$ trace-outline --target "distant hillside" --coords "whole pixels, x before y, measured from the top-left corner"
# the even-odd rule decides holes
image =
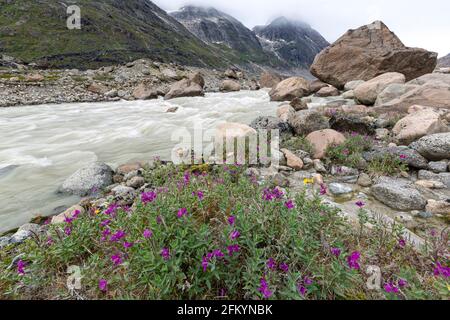
[[[189,65],[218,67],[226,65],[226,60],[218,50],[208,47],[172,17],[148,0],[82,0],[72,1],[38,0],[22,0],[18,1],[0,0],[0,52],[28,62],[35,61],[55,67],[76,68],[87,68],[130,61],[145,57],[166,62],[176,62]],[[81,8],[82,30],[69,30],[66,26],[66,8],[67,4],[78,4]]]
[[[438,60],[438,67],[450,67],[450,54],[446,55],[448,56],[443,57]]]
[[[290,20],[284,17],[280,17],[268,25],[255,27],[254,31],[257,35],[266,51],[274,53],[278,58],[295,68],[309,68],[317,54],[329,44],[318,32],[305,23]]]

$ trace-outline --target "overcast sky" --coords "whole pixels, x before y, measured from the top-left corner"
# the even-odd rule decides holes
[[[450,0],[444,0],[152,0],[158,5],[168,11],[175,10],[187,4],[201,5],[214,7],[233,16],[250,28],[256,25],[265,24],[274,18],[283,15],[288,17],[300,19],[308,23],[317,30],[331,43],[349,29],[354,29],[362,25],[378,20],[384,21],[390,29],[398,35],[405,45],[413,47],[420,47],[437,52],[442,56],[450,53]]]

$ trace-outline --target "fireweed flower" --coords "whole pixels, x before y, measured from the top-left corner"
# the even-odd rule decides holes
[[[293,200],[290,200],[285,203],[285,207],[289,210],[291,210],[295,208],[295,204],[294,204]]]
[[[360,256],[360,252],[356,251],[351,254],[351,255],[347,257],[348,266],[352,269],[359,270],[360,268],[359,262]]]
[[[327,187],[326,185],[322,183],[320,186],[320,195],[322,195],[322,196],[327,194]]]
[[[331,248],[331,252],[334,256],[339,257],[341,254],[341,249],[339,248]]]
[[[48,237],[46,242],[47,246],[51,246],[54,242],[52,238],[53,237]]]
[[[20,275],[25,275],[25,273],[24,269],[26,265],[26,263],[22,260],[18,260],[17,265],[17,273]]]
[[[408,285],[408,282],[404,279],[399,279],[398,284],[399,287],[402,288]]]
[[[386,283],[384,286],[384,288],[387,294],[388,293],[398,293],[399,291],[399,289],[392,283],[394,282],[389,282],[391,283]]]
[[[182,208],[178,210],[177,216],[178,218],[182,218],[183,216],[187,216],[187,210],[186,208]]]
[[[234,253],[236,253],[240,251],[240,246],[238,245],[230,245],[232,246],[228,246],[227,249],[229,256],[232,257]]]
[[[281,270],[286,273],[289,272],[289,268],[288,264],[284,263],[281,263],[279,266],[280,270]]]
[[[111,260],[116,266],[122,264],[122,259],[120,255],[121,254],[116,254],[112,256],[111,259]]]
[[[126,233],[122,230],[118,230],[118,231],[114,233],[111,237],[111,242],[117,242],[122,239],[126,237]]]
[[[153,232],[151,230],[147,229],[143,232],[143,237],[146,239],[148,239],[152,237],[153,236]]]
[[[363,208],[365,205],[365,203],[361,201],[359,201],[354,204],[360,208]]]
[[[119,206],[115,203],[111,203],[113,204],[110,204],[104,213],[106,215],[115,215],[117,211],[119,208]]]
[[[230,226],[234,226],[236,221],[236,217],[234,216],[230,216],[228,219],[228,223]]]
[[[128,249],[132,247],[133,247],[134,243],[130,242],[126,242],[126,240],[123,244],[124,248]]]
[[[313,284],[313,280],[305,276],[304,279],[304,284],[308,286]]]
[[[403,154],[402,154],[399,156],[400,160],[406,160],[407,158],[407,156]]]
[[[240,232],[236,230],[235,230],[231,232],[230,237],[231,240],[235,240],[239,238],[240,236]]]
[[[188,172],[187,171],[184,175],[183,179],[184,183],[184,185],[188,185],[190,181],[190,176]]]
[[[76,210],[72,213],[72,217],[75,219],[79,217],[78,216],[82,213],[81,212],[80,210]]]
[[[277,266],[276,267],[276,263],[274,259],[273,258],[269,258],[266,264],[269,269],[271,270],[275,270]]]
[[[72,223],[74,219],[69,217],[65,217],[64,222],[68,224],[72,224]]]
[[[269,299],[273,294],[273,293],[269,288],[267,282],[264,278],[261,278],[260,282],[260,286],[258,290],[258,291],[262,293],[262,294],[265,299]]]
[[[308,290],[307,289],[307,288],[300,284],[298,284],[297,289],[300,295],[304,296],[306,295]]]
[[[104,292],[108,291],[107,290],[108,283],[107,280],[103,279],[100,279],[99,282],[99,287],[100,291]]]
[[[406,245],[406,240],[402,238],[400,238],[398,242],[398,245],[402,248],[404,248]]]
[[[197,198],[201,201],[203,200],[204,196],[204,195],[203,191],[196,191],[198,192],[193,192],[192,194],[193,196],[197,196]]]
[[[450,267],[448,267],[442,266],[438,261],[435,268],[433,274],[437,277],[441,276],[445,278],[446,278],[450,277]]]
[[[103,221],[102,221],[100,225],[102,226],[100,227],[103,227],[108,226],[111,222],[112,221],[108,219]]]
[[[218,259],[223,258],[224,256],[223,252],[221,250],[217,249],[213,251],[213,256],[217,258]]]
[[[204,256],[202,259],[202,263],[201,263],[203,270],[203,272],[206,272],[209,265],[209,261],[207,257]]]
[[[161,251],[161,255],[163,259],[167,261],[168,260],[170,259],[170,250],[167,248],[163,248]]]
[[[72,232],[72,230],[70,226],[68,226],[64,229],[64,233],[68,236],[70,236]]]
[[[144,205],[146,205],[155,201],[157,197],[157,194],[153,191],[149,191],[151,192],[146,192],[141,194],[141,200]]]

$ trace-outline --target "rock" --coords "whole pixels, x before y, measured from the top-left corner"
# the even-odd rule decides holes
[[[364,135],[373,135],[375,132],[375,124],[367,119],[360,116],[354,115],[344,115],[336,114],[331,118],[329,122],[331,129],[341,132],[347,132],[351,133],[355,132]]]
[[[450,213],[450,199],[438,201],[430,199],[427,204],[426,209],[426,211],[431,213],[435,215],[439,214],[442,215],[449,215]]]
[[[355,95],[353,90],[349,90],[351,91],[347,91],[342,94],[342,98],[347,99],[355,99]]]
[[[52,217],[51,224],[59,224],[64,223],[66,218],[72,218],[74,213],[79,210],[80,214],[85,214],[85,210],[82,206],[78,205],[75,205],[66,210],[62,213]]]
[[[433,217],[433,214],[430,212],[425,211],[421,211],[418,213],[418,217],[424,219],[429,219]]]
[[[311,102],[311,99],[310,99],[306,100],[301,98],[294,98],[290,103],[290,104],[294,109],[296,111],[307,110],[308,108],[308,100]]]
[[[167,109],[166,113],[176,113],[178,111],[179,107],[172,107],[168,109]]]
[[[369,109],[366,106],[362,105],[345,105],[341,107],[343,113],[348,114],[364,114],[368,113]]]
[[[295,115],[288,120],[289,125],[293,128],[295,134],[300,135],[306,135],[312,132],[324,129],[328,129],[330,127],[328,119],[317,111],[307,110],[302,110],[304,111],[299,111],[295,113]]]
[[[429,189],[444,189],[446,188],[445,184],[440,181],[426,180],[419,180],[415,182],[415,186],[416,184],[417,186]]]
[[[374,113],[382,114],[384,113],[391,112],[406,113],[409,108],[413,105],[417,105],[428,106],[437,108],[450,109],[450,92],[449,88],[450,86],[441,82],[430,82],[412,89],[399,97],[372,109]]]
[[[450,132],[442,133],[426,136],[412,143],[410,147],[418,152],[427,159],[434,161],[438,161],[450,158]]]
[[[306,79],[299,77],[291,77],[281,82],[270,91],[269,94],[271,98],[271,101],[291,101],[296,98],[300,98],[309,94],[310,90],[308,81]]]
[[[281,105],[277,110],[277,116],[280,120],[284,122],[288,122],[288,120],[295,116],[295,109],[290,105],[284,104],[286,105]]]
[[[139,162],[133,162],[135,163],[130,163],[121,165],[117,168],[116,172],[121,175],[125,175],[131,172],[136,171],[142,168],[143,168],[143,164]]]
[[[331,169],[331,174],[334,176],[357,176],[359,175],[359,171],[357,169],[344,166],[339,166],[333,165]]]
[[[389,72],[396,72],[404,74],[408,81],[425,74],[430,73],[435,69],[437,62],[437,54],[421,49],[405,47],[398,37],[388,29],[386,25],[379,20],[371,24],[361,27],[355,30],[350,30],[329,47],[325,49],[317,55],[311,67],[311,73],[319,79],[338,88],[342,88],[348,82],[355,79],[365,80],[369,80],[381,74]]]
[[[450,188],[450,174],[449,172],[441,173],[437,174],[426,170],[420,170],[418,174],[418,179],[421,180],[428,180],[439,181],[443,183],[447,188]]]
[[[161,73],[164,78],[172,80],[179,80],[180,78],[176,71],[170,68],[165,68],[161,70]]]
[[[427,202],[425,198],[421,195],[419,191],[410,184],[401,180],[390,178],[383,178],[371,188],[372,194],[377,200],[394,209],[407,211],[416,210],[423,210],[425,207]]]
[[[353,188],[347,185],[346,185],[339,183],[332,183],[330,184],[329,185],[329,189],[332,194],[336,196],[340,196],[345,195],[351,193],[353,193]]]
[[[390,131],[388,129],[380,128],[375,130],[375,138],[378,140],[384,140],[388,138],[390,134]]]
[[[339,90],[332,86],[328,86],[321,88],[316,94],[317,97],[324,97],[339,96]]]
[[[85,167],[80,169],[63,182],[63,183],[59,190],[60,192],[64,193],[77,195],[82,197],[97,193],[97,192],[106,187],[112,183],[113,170],[107,165],[104,163],[96,162],[90,164]]]
[[[25,76],[24,80],[28,82],[40,82],[45,80],[44,76],[40,74],[30,74]]]
[[[290,186],[290,182],[289,181],[282,173],[277,173],[271,177],[270,180],[272,185],[282,187],[288,187]]]
[[[126,186],[120,185],[115,187],[111,190],[116,197],[119,198],[125,199],[131,197],[133,197],[136,193],[135,189],[129,186]]]
[[[312,93],[316,93],[322,89],[322,88],[326,88],[330,86],[329,85],[319,80],[315,80],[310,83],[310,92]]]
[[[439,161],[437,162],[429,162],[428,165],[428,169],[433,172],[436,173],[440,173],[447,172],[447,169],[448,165],[447,161]]]
[[[389,72],[376,77],[358,86],[353,90],[356,99],[363,104],[368,105],[373,105],[377,99],[378,95],[388,86],[393,83],[400,84],[404,84],[406,80],[405,76],[403,74],[394,72]]]
[[[347,82],[344,86],[344,91],[351,91],[355,89],[360,85],[366,82],[363,80],[354,80]]]
[[[235,79],[239,79],[239,77],[237,73],[234,69],[228,69],[224,72],[224,76],[230,78]]]
[[[156,99],[158,96],[157,91],[152,88],[150,88],[147,84],[143,83],[142,83],[136,87],[133,92],[132,95],[135,99],[142,100]]]
[[[203,76],[200,72],[196,72],[196,73],[189,75],[188,79],[193,83],[197,84],[198,85],[202,88],[206,87],[205,86],[205,81]]]
[[[126,182],[126,186],[129,187],[136,189],[138,189],[144,185],[145,183],[145,181],[143,177],[142,177],[137,176],[132,178]]]
[[[293,153],[287,149],[281,149],[287,160],[287,166],[297,171],[299,171],[303,169],[304,164],[302,160]]]
[[[381,106],[388,103],[393,100],[398,98],[412,90],[416,89],[417,87],[416,85],[397,83],[393,83],[391,84],[390,84],[382,91],[378,95],[374,105],[377,106]]]
[[[109,91],[104,94],[105,96],[110,98],[114,98],[118,96],[118,91],[115,89],[113,89]]]
[[[279,83],[283,80],[281,76],[271,73],[265,72],[261,74],[259,83],[262,88],[272,88],[279,84]]]
[[[107,87],[102,84],[96,83],[94,82],[88,86],[87,90],[93,93],[100,94],[98,95],[103,95],[107,93],[109,91],[108,87]]]
[[[250,127],[256,130],[261,130],[259,129],[268,130],[279,130],[280,136],[281,137],[286,138],[291,136],[292,134],[292,129],[289,125],[289,124],[278,118],[274,117],[270,117],[260,116],[251,122]]]
[[[411,114],[410,114],[397,122],[392,131],[395,135],[396,140],[401,144],[408,145],[416,140],[428,135],[439,133],[448,132],[449,130],[446,122],[441,117],[439,113],[430,109],[425,109]]]
[[[327,171],[324,165],[320,159],[314,159],[313,162],[314,170],[316,170],[318,172],[322,173],[326,173]]]
[[[415,86],[420,86],[424,85],[428,83],[441,83],[450,86],[450,76],[449,74],[429,73],[414,79],[408,82],[408,84]]]
[[[226,122],[226,123],[219,124],[216,128],[215,136],[215,140],[216,152],[221,155],[220,150],[224,150],[223,142],[232,145],[235,139],[243,140],[247,137],[256,136],[258,132],[253,128],[247,125],[239,123]],[[279,119],[272,117],[278,121]]]
[[[241,86],[238,82],[231,80],[225,80],[221,83],[220,87],[220,91],[225,92],[234,92],[239,91],[241,90]]]
[[[321,159],[321,158],[325,157],[325,152],[328,146],[335,144],[340,144],[344,143],[346,139],[344,135],[334,130],[330,129],[324,129],[326,130],[321,130],[313,132],[308,135],[306,139],[311,143],[313,147],[314,153],[313,157],[317,159]]]
[[[427,168],[428,162],[423,156],[413,149],[403,146],[390,146],[386,147],[377,147],[373,148],[373,150],[363,153],[363,159],[369,162],[373,161],[378,158],[382,158],[391,155],[395,155],[409,166],[413,168],[422,169]]]
[[[203,87],[197,83],[189,79],[184,79],[179,81],[172,85],[168,93],[165,95],[164,99],[167,100],[176,98],[181,97],[187,97],[204,96],[204,94]]]
[[[359,176],[357,183],[359,185],[363,187],[369,187],[373,184],[372,180],[369,175],[365,173],[361,173]]]

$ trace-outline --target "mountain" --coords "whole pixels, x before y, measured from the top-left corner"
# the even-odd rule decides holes
[[[448,56],[443,57],[438,60],[438,67],[450,67],[450,54],[446,55]]]
[[[293,68],[309,68],[317,54],[330,44],[322,37],[320,33],[313,29],[308,25],[302,22],[290,20],[284,17],[279,17],[266,26],[258,26],[253,29],[260,41],[266,51],[272,52],[280,59]]]
[[[0,54],[8,55],[27,62],[38,62],[43,65],[68,68],[94,68],[104,65],[122,63],[145,57],[158,60],[196,66],[212,66],[217,67],[226,66],[227,62],[222,52],[207,46],[175,19],[148,0],[87,0],[67,1],[41,0],[24,0],[18,1],[0,0]],[[66,22],[68,16],[66,12],[68,3],[77,5],[81,7],[82,26],[81,30],[68,30]]]
[[[231,16],[213,8],[190,6],[186,6],[177,11],[169,13],[187,28],[193,34],[206,43],[213,44],[224,45],[234,50],[238,51],[243,55],[249,58],[263,57],[263,49],[256,36],[251,30],[247,28],[240,22]]]

